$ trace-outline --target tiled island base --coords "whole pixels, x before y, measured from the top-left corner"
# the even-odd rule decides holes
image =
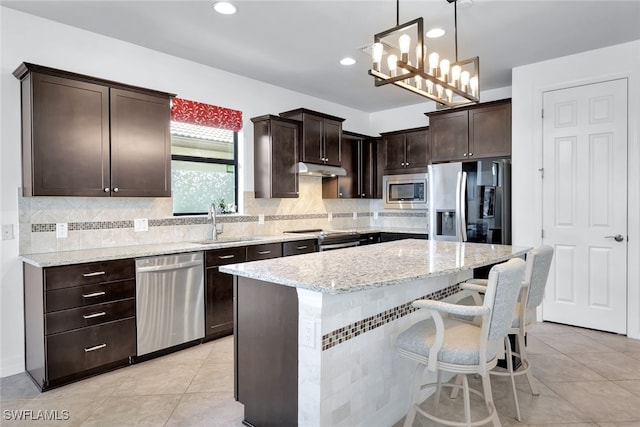
[[[397,335],[428,314],[424,311],[415,311],[410,303],[419,298],[452,299],[459,295],[458,283],[471,277],[472,269],[444,275],[351,293],[329,294],[241,277],[237,277],[235,290],[236,328],[236,398],[245,405],[245,424],[256,426],[321,426],[344,427],[393,425],[406,414],[410,396],[410,390],[415,363],[399,357],[394,349]]]

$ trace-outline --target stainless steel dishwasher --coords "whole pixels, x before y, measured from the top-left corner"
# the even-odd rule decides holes
[[[137,335],[137,355],[140,356],[204,337],[204,279],[203,252],[197,252],[162,256],[148,257],[136,259],[136,313]]]

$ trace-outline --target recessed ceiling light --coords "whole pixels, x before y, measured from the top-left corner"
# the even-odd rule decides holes
[[[440,28],[434,28],[427,31],[426,36],[428,38],[437,38],[441,37],[445,34],[445,30],[444,30]]]
[[[214,4],[214,8],[218,13],[227,15],[236,13],[236,7],[232,4],[228,2],[222,1],[220,2],[215,2]]]
[[[343,65],[348,66],[353,65],[356,63],[355,59],[354,59],[350,57],[346,57],[340,60],[340,64]]]

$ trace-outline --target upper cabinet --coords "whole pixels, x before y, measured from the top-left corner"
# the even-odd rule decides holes
[[[385,133],[381,133],[383,141],[384,159],[384,175],[418,173],[427,171],[427,167],[429,163],[429,146],[430,132],[429,127],[417,128]]]
[[[496,157],[507,157],[511,155],[511,100],[507,99],[451,110],[426,113],[429,118],[429,125],[431,137],[431,159],[433,163],[442,162],[471,160]]]
[[[301,108],[298,109],[280,113],[280,116],[300,121],[302,123],[299,160],[303,162],[336,166],[341,166],[341,145],[342,123],[345,119]]]
[[[272,115],[251,118],[254,128],[254,185],[256,198],[298,198],[298,176],[297,171],[299,136],[299,130],[300,122]]]
[[[23,63],[13,74],[21,81],[22,109],[23,196],[104,196],[171,197],[170,116],[170,100],[173,95],[126,85],[27,63]]]
[[[347,172],[347,176],[331,177],[327,177],[323,178],[323,198],[376,198],[376,168],[377,146],[378,144],[377,139],[363,135],[350,132],[344,131],[342,135],[341,150],[341,165]]]

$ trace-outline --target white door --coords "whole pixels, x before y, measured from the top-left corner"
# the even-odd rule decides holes
[[[543,96],[543,242],[555,248],[554,260],[547,285],[542,311],[544,320],[626,334],[627,292],[627,79],[619,79],[605,82],[545,92]]]

